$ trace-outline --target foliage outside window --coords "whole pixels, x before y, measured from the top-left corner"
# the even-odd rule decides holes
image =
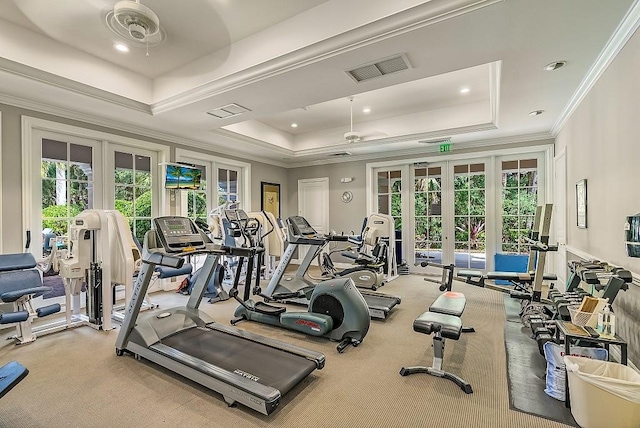
[[[378,198],[378,213],[390,215],[392,216],[394,220],[395,230],[401,230],[402,226],[402,213],[401,180],[402,179],[401,172],[402,171],[397,170],[393,171],[381,171],[377,173],[378,181],[378,186],[377,190]]]
[[[415,258],[416,262],[427,259],[437,263],[442,262],[442,218],[441,214],[442,206],[442,167],[431,167],[429,168],[417,168],[414,170],[415,174],[414,192],[415,214]]]
[[[455,265],[461,267],[470,267],[484,269],[485,265],[486,241],[486,235],[485,231],[486,223],[485,170],[484,163],[474,164],[454,165],[454,215],[455,237],[454,244],[456,253],[468,255],[466,257],[456,258]]]
[[[508,254],[528,254],[529,248],[520,238],[528,235],[533,226],[537,202],[538,180],[537,159],[502,161],[502,252]]]
[[[147,156],[136,155],[129,153],[115,152],[115,170],[114,175],[115,189],[115,209],[119,211],[128,219],[130,227],[137,239],[142,242],[145,234],[151,227],[152,203],[151,158]]]
[[[93,208],[93,188],[92,147],[46,139],[42,139],[41,177],[42,199],[42,227],[50,229],[58,236],[66,236],[71,219],[84,210]]]

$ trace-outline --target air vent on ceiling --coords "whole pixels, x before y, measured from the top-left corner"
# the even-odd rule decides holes
[[[343,152],[339,152],[330,154],[327,156],[332,157],[337,157],[350,156],[351,154],[350,152],[344,151]]]
[[[418,143],[423,144],[447,144],[451,143],[451,138],[440,138],[442,139],[428,140],[422,140],[418,141]]]
[[[346,73],[357,82],[359,82],[409,69],[410,68],[410,64],[405,54],[402,54],[387,58],[375,61],[375,62],[363,65],[351,70],[347,70]]]
[[[237,104],[230,104],[207,112],[208,114],[221,119],[226,118],[250,111],[252,111]]]

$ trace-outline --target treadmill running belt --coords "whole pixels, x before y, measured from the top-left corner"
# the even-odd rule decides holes
[[[299,382],[316,369],[316,363],[303,357],[215,330],[206,330],[198,328],[192,328],[162,339],[162,343],[179,351],[250,379],[255,380],[252,376],[259,378],[257,382],[277,389],[284,395]]]

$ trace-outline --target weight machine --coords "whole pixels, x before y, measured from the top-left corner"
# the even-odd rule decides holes
[[[133,287],[134,273],[141,257],[139,250],[132,238],[128,223],[122,214],[115,210],[97,210],[93,209],[84,211],[73,219],[69,231],[68,248],[55,263],[65,286],[65,312],[66,318],[62,328],[69,328],[85,325],[98,329],[109,330],[114,328],[112,318],[122,322],[123,316],[115,305],[116,295],[115,285],[124,285],[125,302],[129,302]],[[86,310],[84,315],[81,310],[81,293],[84,282],[86,286]]]

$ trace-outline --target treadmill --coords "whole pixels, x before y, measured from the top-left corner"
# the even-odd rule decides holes
[[[323,249],[327,242],[334,241],[345,241],[348,237],[333,235],[322,235],[317,233],[303,216],[293,216],[286,219],[288,231],[288,245],[278,265],[273,274],[263,295],[268,299],[294,304],[308,306],[310,296],[315,285],[319,280],[313,281],[307,274],[309,268],[313,261]],[[377,292],[358,289],[366,301],[372,319],[386,319],[394,307],[401,303],[400,297]],[[309,250],[293,276],[285,272],[291,261],[294,253],[299,245],[310,245]]]
[[[135,284],[132,298],[126,310],[125,317],[116,341],[116,355],[121,356],[126,353],[149,360],[221,394],[229,405],[240,403],[268,416],[278,407],[281,397],[313,371],[324,367],[325,358],[323,354],[214,322],[208,315],[198,309],[209,282],[221,256],[246,256],[247,249],[221,246],[213,243],[189,218],[172,216],[153,219],[154,228],[145,235],[142,267]],[[201,273],[195,284],[186,306],[139,313],[156,265],[181,268],[185,256],[193,254],[207,254]]]

